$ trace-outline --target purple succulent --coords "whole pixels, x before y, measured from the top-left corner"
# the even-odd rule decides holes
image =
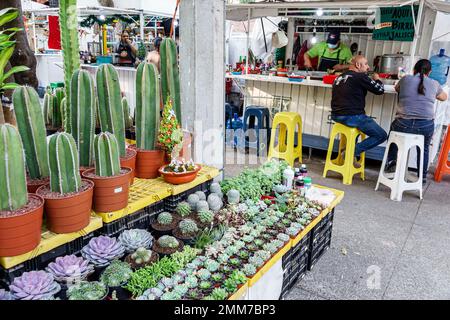
[[[68,256],[60,257],[56,258],[55,262],[50,263],[47,267],[46,271],[53,275],[55,279],[59,282],[67,282],[71,280],[83,280],[90,274],[94,271],[93,265],[89,264],[89,261],[77,256],[73,255],[66,255]]]
[[[82,248],[82,256],[88,260],[96,266],[103,267],[109,265],[112,260],[120,258],[124,255],[124,247],[116,238],[112,238],[107,236],[101,236],[93,238],[89,242],[89,244]]]
[[[23,273],[21,277],[15,278],[10,286],[10,292],[13,297],[18,300],[48,300],[54,298],[54,295],[60,291],[61,289],[60,285],[55,281],[53,275],[50,274],[44,271],[32,271]]]
[[[3,289],[0,289],[0,301],[9,300],[14,300],[14,299],[10,293],[10,292],[7,291]]]

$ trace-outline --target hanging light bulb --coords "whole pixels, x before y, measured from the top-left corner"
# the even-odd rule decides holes
[[[316,11],[316,15],[319,17],[323,15],[323,13],[324,13],[322,8],[318,8]]]

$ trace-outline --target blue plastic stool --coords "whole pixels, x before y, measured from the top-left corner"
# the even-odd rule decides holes
[[[237,106],[227,103],[225,103],[225,126],[227,126],[229,120],[230,122],[233,118],[235,113],[239,114],[239,109]]]
[[[268,108],[255,106],[248,106],[245,110],[244,116],[243,129],[245,136],[245,146],[249,148],[257,148],[257,156],[261,155],[260,154],[260,130],[266,130],[266,145],[264,149],[266,150],[269,143],[269,139],[270,121],[270,113]],[[249,141],[249,137],[247,137],[247,129],[255,129],[256,133],[256,141]],[[255,120],[257,121],[255,125]]]

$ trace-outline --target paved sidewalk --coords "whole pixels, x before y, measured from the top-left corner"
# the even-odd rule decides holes
[[[327,179],[321,178],[325,156],[316,156],[309,160],[304,160],[315,183],[345,191],[344,201],[336,208],[331,246],[311,272],[307,273],[304,279],[298,282],[289,295],[289,299],[450,299],[450,178],[446,176],[440,184],[433,181],[429,175],[424,191],[424,198],[421,202],[417,192],[406,192],[401,203],[389,200],[389,189],[382,185],[377,193],[374,189],[380,164],[374,161],[366,170],[366,181],[361,181],[356,175],[351,186],[342,185],[340,175],[330,172]],[[233,176],[243,169],[245,165],[226,165],[225,176]],[[235,154],[228,148],[227,153],[228,162]]]

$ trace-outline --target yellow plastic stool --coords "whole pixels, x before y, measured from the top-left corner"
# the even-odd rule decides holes
[[[360,160],[359,159],[360,168],[356,168],[354,165],[354,157],[356,145],[356,141],[359,135],[362,139],[366,138],[365,134],[356,128],[352,128],[336,122],[333,126],[330,138],[327,156],[323,176],[325,178],[328,171],[334,171],[340,173],[343,177],[343,184],[347,185],[351,185],[354,174],[360,173],[361,179],[365,180],[364,168],[365,166],[365,152],[361,153]],[[340,136],[338,158],[331,159],[335,140],[338,134]],[[345,147],[345,158],[342,157],[342,152]],[[347,156],[351,154],[351,157]]]
[[[272,126],[270,144],[268,155],[268,159],[275,158],[283,159],[289,163],[293,168],[295,159],[299,158],[299,161],[302,162],[302,120],[300,114],[293,112],[280,112],[275,115]],[[276,131],[279,125],[278,145],[275,147]],[[295,148],[295,132],[297,128],[297,145]]]

